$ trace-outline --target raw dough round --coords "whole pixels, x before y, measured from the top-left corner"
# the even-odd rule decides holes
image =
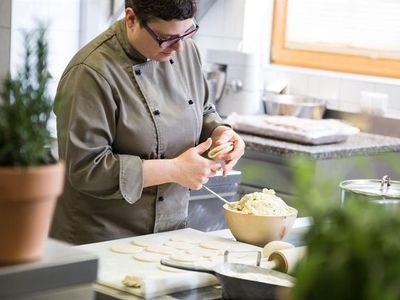
[[[188,249],[186,252],[189,254],[205,257],[207,258],[211,258],[216,257],[219,253],[220,252],[212,249],[200,248],[194,248],[192,249]]]
[[[216,250],[220,250],[225,251],[223,250],[228,250],[233,247],[232,246],[232,245],[228,243],[220,241],[216,241],[210,240],[212,241],[204,241],[200,243],[200,246],[204,248]]]
[[[271,253],[275,251],[285,249],[292,248],[296,247],[293,244],[281,241],[272,241],[270,242],[264,246],[263,251],[263,257],[264,257],[268,258],[271,254]]]
[[[129,245],[124,245],[114,246],[110,248],[111,251],[115,253],[124,254],[134,254],[143,251],[143,249],[144,248],[132,245],[131,245],[127,244]]]
[[[188,243],[189,242],[177,241],[167,241],[163,244],[166,246],[175,248],[181,250],[188,250],[194,248],[194,244]]]
[[[130,243],[137,246],[144,247],[157,246],[163,243],[161,242],[156,240],[146,239],[142,239],[138,238],[131,241]]]
[[[193,244],[198,244],[203,240],[201,239],[188,237],[178,236],[177,236],[170,237],[169,241],[179,242],[183,242]]]
[[[200,256],[191,254],[181,253],[175,253],[170,256],[170,259],[173,260],[180,262],[195,262],[204,259]]]
[[[185,270],[180,269],[167,266],[163,265],[160,264],[158,267],[160,270],[168,272],[178,273],[185,272]]]
[[[162,258],[163,256],[159,254],[144,251],[134,254],[133,257],[134,259],[145,262],[159,262]]]
[[[228,153],[234,149],[233,143],[229,142],[228,143],[222,144],[213,148],[213,149],[209,151],[208,156],[208,157],[212,159],[218,156],[219,155],[223,154]]]
[[[163,254],[171,254],[176,252],[177,250],[174,248],[166,246],[161,245],[158,245],[154,246],[150,246],[146,248],[146,251],[154,253]]]

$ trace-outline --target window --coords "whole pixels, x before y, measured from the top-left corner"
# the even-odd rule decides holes
[[[394,0],[275,0],[271,57],[272,63],[370,75],[400,78],[400,17],[400,1]]]

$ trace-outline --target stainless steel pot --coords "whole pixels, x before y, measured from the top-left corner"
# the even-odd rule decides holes
[[[266,113],[270,115],[278,115],[293,116],[303,118],[318,119],[322,118],[326,108],[326,106],[323,100],[311,97],[298,95],[274,94],[267,94],[263,96],[264,109]]]
[[[225,258],[225,262],[217,264],[213,267],[209,269],[190,265],[177,263],[163,258],[160,263],[167,266],[181,269],[191,271],[201,272],[211,274],[217,277],[222,287],[223,293],[222,295],[223,299],[262,299],[266,300],[281,299],[284,295],[288,295],[291,287],[294,283],[294,279],[292,276],[276,271],[249,265],[233,263],[228,263]],[[232,276],[231,274],[238,274],[240,273],[252,273],[268,275],[291,283],[290,286],[286,286],[240,278]]]
[[[400,210],[400,181],[395,181],[390,179],[386,174],[382,179],[363,179],[342,181],[339,185],[341,189],[341,202],[342,206],[346,204],[346,201],[367,201],[372,204],[383,205],[392,211],[395,210]]]

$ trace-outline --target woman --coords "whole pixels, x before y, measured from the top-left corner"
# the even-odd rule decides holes
[[[126,0],[125,18],[117,22],[79,51],[64,71],[58,87],[59,98],[55,104],[60,158],[66,161],[66,180],[64,193],[58,202],[53,222],[51,236],[75,244],[80,244],[184,228],[186,224],[189,189],[200,189],[221,167],[226,175],[244,152],[244,142],[231,128],[224,125],[212,105],[207,102],[208,91],[201,69],[199,53],[190,37],[196,33],[198,26],[193,18],[196,8],[195,0]],[[234,143],[234,151],[219,157],[225,164],[205,158],[203,154],[213,145],[218,145],[230,141]]]

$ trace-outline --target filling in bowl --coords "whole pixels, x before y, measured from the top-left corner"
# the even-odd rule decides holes
[[[289,207],[281,198],[276,195],[274,190],[264,188],[262,192],[258,192],[250,193],[245,195],[237,202],[233,202],[231,208],[232,210],[241,212],[247,214],[265,216],[284,216],[289,215],[293,213],[293,208]]]

